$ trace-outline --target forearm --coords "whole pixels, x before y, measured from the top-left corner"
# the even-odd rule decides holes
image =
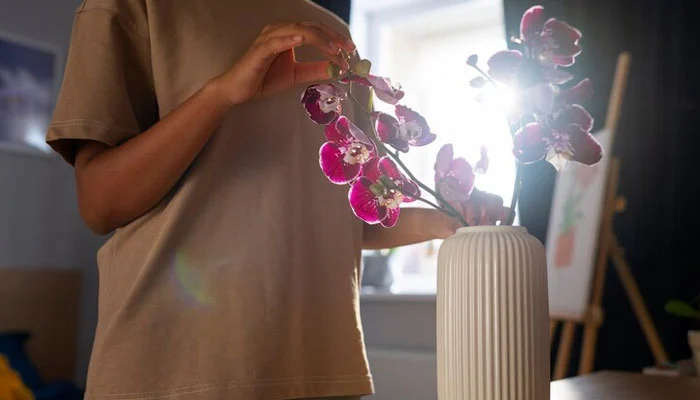
[[[219,94],[215,83],[210,83],[148,130],[117,147],[93,150],[79,151],[76,161],[76,174],[81,212],[90,226],[99,233],[106,233],[139,217],[159,203],[174,186],[197,156],[222,120],[229,107]]]
[[[439,211],[433,209],[417,208],[406,208],[401,210],[401,214],[397,224],[392,228],[385,228],[380,225],[371,225],[365,224],[363,231],[363,248],[368,249],[383,249],[404,246],[423,242],[435,239],[445,239],[453,234],[458,226],[457,221]]]

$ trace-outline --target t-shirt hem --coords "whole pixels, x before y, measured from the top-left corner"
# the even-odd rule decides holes
[[[322,377],[310,379],[296,380],[236,381],[221,383],[204,384],[154,392],[103,394],[86,394],[83,400],[157,400],[166,399],[211,400],[223,398],[229,398],[241,400],[278,400],[356,396],[366,396],[374,394],[374,386],[371,376],[350,376],[348,377]]]

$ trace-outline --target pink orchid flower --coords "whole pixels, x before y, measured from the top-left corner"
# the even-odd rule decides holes
[[[331,84],[318,84],[309,86],[304,93],[301,100],[305,108],[310,119],[319,124],[326,125],[335,121],[342,111],[341,102],[347,98],[346,93],[341,89]]]
[[[326,125],[324,133],[328,141],[321,146],[319,153],[319,161],[322,170],[331,182],[337,184],[347,184],[359,176],[362,167],[374,154],[374,145],[370,138],[360,129],[344,116],[340,116],[335,123]]]
[[[349,202],[356,216],[369,224],[380,224],[388,229],[397,223],[400,212],[400,205],[405,202],[412,202],[420,197],[420,191],[417,185],[402,174],[391,159],[386,156],[380,159],[372,158],[363,166],[362,175],[353,183],[349,192]]]
[[[514,139],[514,155],[519,162],[526,163],[531,163],[545,158],[558,169],[562,169],[569,160],[592,166],[602,158],[602,147],[590,133],[593,125],[593,119],[587,111],[580,105],[572,105],[566,107],[561,111],[546,125],[538,123],[531,123],[526,125],[517,132]]]
[[[395,105],[406,95],[399,85],[394,84],[389,78],[387,78],[371,75],[366,76],[368,77],[352,76],[349,78],[344,78],[342,82],[344,83],[353,82],[370,87],[374,90],[375,95],[382,101],[391,105]]]
[[[520,31],[521,39],[527,49],[537,61],[546,65],[554,65],[566,67],[574,64],[576,56],[582,52],[579,42],[582,36],[580,31],[566,23],[553,18],[544,21],[544,8],[540,6],[533,6],[524,13],[521,20]]]
[[[461,212],[466,222],[471,226],[495,225],[499,222],[507,219],[511,210],[503,205],[503,199],[499,196],[482,191],[474,188],[468,200],[461,203]]]
[[[400,151],[405,152],[409,151],[409,146],[424,146],[433,142],[437,136],[431,132],[426,120],[418,113],[407,107],[398,104],[395,109],[396,118],[384,113],[375,113],[376,123],[376,128],[379,138],[385,143]]]
[[[573,65],[575,61],[575,57],[581,53],[579,42],[581,38],[581,32],[564,22],[552,18],[544,22],[544,9],[540,6],[534,6],[524,13],[521,21],[519,42],[523,45],[523,52],[515,50],[498,51],[488,61],[489,75],[494,79],[513,86],[528,87],[541,82],[547,82],[555,84],[564,84],[573,78],[572,74],[556,67],[567,67]]]
[[[521,52],[516,50],[503,50],[492,55],[487,62],[489,69],[488,73],[493,79],[514,87],[519,87],[523,88],[531,86],[541,82],[546,82],[556,84],[563,84],[573,79],[573,74],[563,70],[552,67],[544,67],[534,60],[525,58]]]
[[[435,186],[437,191],[444,200],[457,209],[460,203],[466,201],[469,197],[475,182],[475,175],[472,166],[463,158],[455,158],[452,144],[446,144],[439,150],[435,165]]]

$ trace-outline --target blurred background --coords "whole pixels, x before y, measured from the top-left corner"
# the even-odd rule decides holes
[[[348,22],[362,57],[373,60],[373,72],[399,81],[407,93],[405,101],[424,115],[441,142],[429,149],[405,157],[419,177],[430,181],[436,152],[442,143],[454,143],[456,151],[475,163],[481,146],[488,146],[492,165],[477,187],[502,196],[509,204],[514,176],[506,119],[499,118],[510,99],[507,93],[479,104],[467,82],[476,75],[464,65],[467,56],[476,52],[483,58],[512,44],[507,39],[518,34],[521,14],[532,5],[542,4],[548,13],[582,30],[583,51],[572,70],[576,76],[592,78],[596,94],[586,105],[596,121],[594,131],[603,128],[618,55],[628,50],[633,58],[614,149],[609,149],[621,162],[619,193],[627,199],[626,210],[614,218],[614,230],[671,361],[691,359],[687,332],[700,327],[694,320],[674,317],[663,309],[670,299],[689,300],[700,294],[700,263],[697,256],[699,219],[695,194],[699,173],[693,158],[700,147],[700,27],[697,1],[544,0],[536,2],[512,0],[322,0],[316,1]],[[17,297],[0,297],[0,332],[5,318],[21,319],[24,312],[40,315],[26,318],[30,326],[63,326],[57,339],[41,342],[49,352],[57,347],[61,360],[43,358],[34,362],[51,371],[49,380],[72,380],[79,388],[84,381],[96,319],[97,274],[94,254],[105,239],[91,235],[78,216],[72,170],[42,146],[46,113],[55,98],[70,38],[74,12],[81,0],[0,0],[0,289]],[[436,255],[440,242],[435,242],[365,254],[362,311],[370,359],[380,399],[435,398],[435,297]],[[596,353],[595,369],[638,371],[655,363],[617,274],[608,270],[603,299],[605,314]],[[556,173],[549,163],[541,162],[525,167],[526,190],[521,197],[518,222],[546,245]],[[29,277],[14,281],[16,271],[48,273],[65,283],[60,288],[40,289],[58,307],[36,314],[35,303],[11,288],[26,286]],[[575,374],[580,351],[580,332],[574,344],[570,374]],[[29,74],[20,73],[18,65],[27,65]]]

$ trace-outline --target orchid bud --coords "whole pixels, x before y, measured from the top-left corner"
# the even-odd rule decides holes
[[[362,77],[366,77],[369,75],[371,68],[372,63],[368,60],[364,59],[359,62],[353,67],[352,72],[356,75]]]
[[[341,74],[341,67],[332,63],[329,63],[327,67],[327,71],[330,78],[332,79],[336,79],[340,78]]]
[[[487,81],[484,77],[480,76],[471,80],[469,83],[471,87],[478,89],[482,88],[486,85]]]

